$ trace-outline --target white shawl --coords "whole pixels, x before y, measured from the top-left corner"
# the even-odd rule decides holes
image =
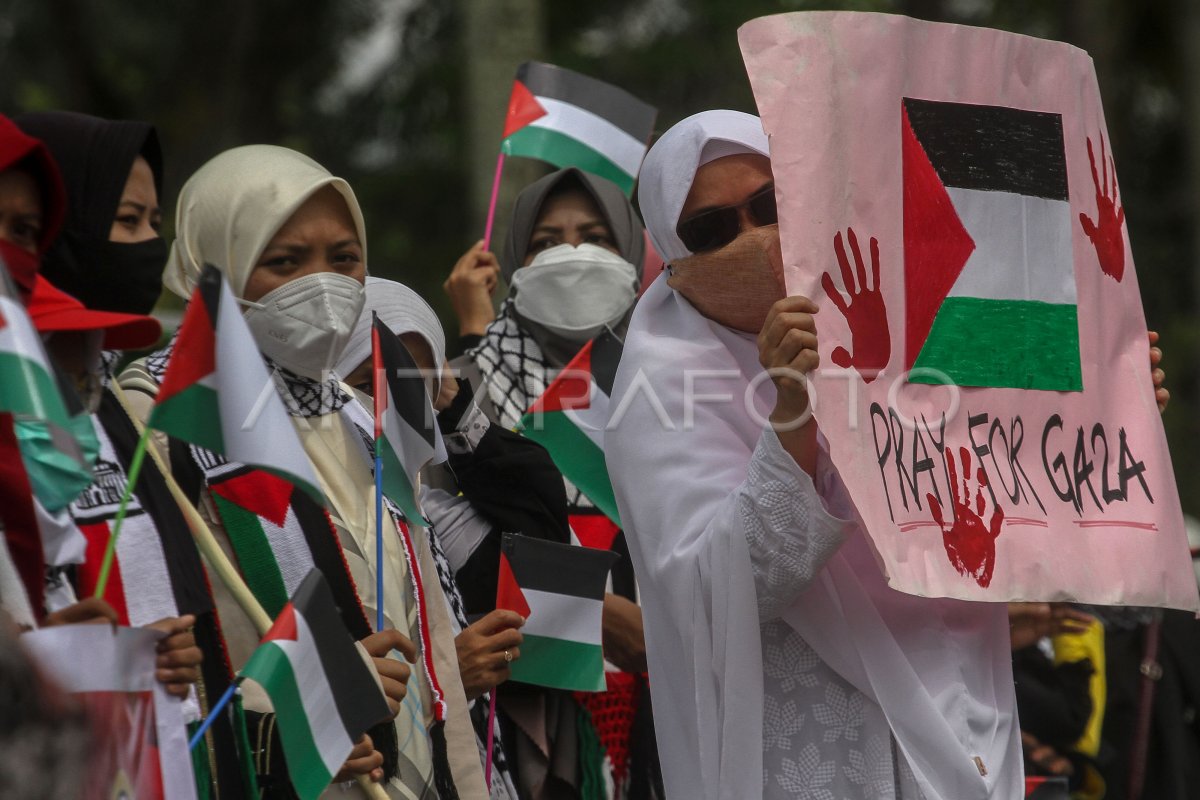
[[[633,315],[613,393],[604,449],[642,591],[651,682],[664,776],[669,796],[740,800],[762,796],[763,678],[759,612],[754,577],[737,495],[749,492],[750,462],[761,439],[775,435],[764,430],[765,416],[774,403],[774,385],[761,373],[754,339],[705,319],[660,276],[641,299]],[[827,665],[880,706],[927,800],[980,800],[1023,796],[1023,778],[1005,606],[907,596],[888,588],[860,527],[781,615]],[[642,206],[656,247],[664,248],[709,139],[737,142],[738,131],[722,125],[722,117],[744,127],[746,115],[711,111],[678,124],[651,150],[642,174]],[[821,483],[824,504],[853,513],[834,473]],[[695,394],[733,394],[727,402],[688,396],[689,380]],[[648,176],[668,176],[673,188],[645,186]],[[647,196],[657,196],[670,213],[646,204]],[[800,484],[807,490],[814,484],[795,466]]]

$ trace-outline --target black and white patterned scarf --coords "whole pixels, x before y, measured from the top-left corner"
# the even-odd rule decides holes
[[[288,414],[294,417],[308,418],[321,416],[338,411],[350,401],[350,397],[341,388],[336,378],[330,377],[322,382],[298,375],[275,364],[264,355],[264,361],[269,369]],[[165,347],[147,356],[144,361],[146,370],[160,385],[178,337],[178,330]]]

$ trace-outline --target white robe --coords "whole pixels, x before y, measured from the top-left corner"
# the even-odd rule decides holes
[[[774,385],[761,374],[754,340],[705,319],[660,277],[641,300],[632,320],[611,403],[604,449],[642,591],[650,674],[664,778],[669,797],[735,800],[767,796],[892,797],[893,777],[863,771],[894,768],[889,753],[872,742],[890,727],[900,754],[892,776],[910,768],[926,800],[977,800],[1022,797],[1023,779],[1005,607],[907,596],[888,589],[860,525],[838,519],[837,513],[857,519],[825,457],[815,485],[782,448],[764,419],[774,401]],[[821,723],[818,708],[799,708],[789,691],[815,679],[830,706],[863,718],[826,741],[834,726]],[[796,660],[795,681],[780,673],[778,658],[764,664],[764,646],[789,648]],[[773,725],[764,743],[764,724]]]

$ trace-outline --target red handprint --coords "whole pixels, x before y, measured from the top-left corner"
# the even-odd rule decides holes
[[[960,451],[963,471],[961,494],[958,483],[958,474],[950,448],[946,448],[945,452],[953,503],[954,518],[949,526],[944,521],[940,504],[932,494],[927,494],[927,499],[936,522],[943,532],[943,543],[950,562],[960,574],[971,577],[983,588],[988,587],[992,578],[995,560],[995,540],[999,535],[1004,518],[1002,509],[995,506],[989,525],[985,526],[982,519],[985,503],[982,491],[988,484],[985,472],[980,468],[976,474],[979,486],[975,498],[975,508],[971,509],[968,482],[971,466],[970,452],[963,446]]]
[[[880,289],[879,245],[875,237],[870,238],[871,274],[874,286],[868,286],[866,270],[856,236],[852,228],[848,228],[847,232],[857,271],[857,288],[854,274],[851,269],[840,231],[835,235],[834,246],[844,284],[849,295],[849,303],[844,299],[827,271],[822,277],[822,288],[845,317],[850,329],[854,354],[839,346],[832,352],[832,360],[839,367],[857,369],[866,384],[872,382],[886,366],[890,358],[891,346],[885,305]]]
[[[1091,138],[1087,138],[1087,147],[1093,180],[1096,190],[1097,216],[1095,223],[1082,211],[1079,216],[1084,232],[1093,243],[1102,271],[1120,283],[1123,277],[1125,262],[1125,245],[1122,227],[1124,219],[1124,208],[1117,205],[1117,189],[1115,165],[1111,157],[1106,155],[1104,139],[1101,135],[1101,175],[1097,174],[1096,164]],[[1111,187],[1109,181],[1109,170],[1112,166]]]

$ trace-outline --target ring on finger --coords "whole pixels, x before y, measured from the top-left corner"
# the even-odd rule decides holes
[[[510,663],[514,660],[511,652],[509,649],[504,649],[504,658],[506,663]]]

